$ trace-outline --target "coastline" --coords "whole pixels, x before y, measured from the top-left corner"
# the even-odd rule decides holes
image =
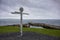
[[[43,28],[52,29],[56,29],[60,30],[60,26],[52,25],[44,23],[34,23],[30,22],[32,23],[23,24],[23,27],[33,28],[34,28],[35,25],[35,28],[39,27]],[[5,26],[16,26],[20,27],[20,24],[15,24],[11,25],[2,25]],[[32,26],[33,27],[31,27],[31,26]]]

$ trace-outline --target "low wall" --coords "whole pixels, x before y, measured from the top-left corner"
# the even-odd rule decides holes
[[[43,23],[27,23],[30,25],[34,26],[38,26],[39,27],[40,26],[44,28],[53,29],[60,29],[60,26],[52,25],[47,24]]]

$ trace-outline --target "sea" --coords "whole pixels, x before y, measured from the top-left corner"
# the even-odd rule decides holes
[[[30,22],[35,23],[43,23],[53,25],[60,26],[60,20],[58,19],[23,19],[23,24],[26,24]],[[0,19],[0,26],[10,25],[19,24],[20,24],[20,19]]]

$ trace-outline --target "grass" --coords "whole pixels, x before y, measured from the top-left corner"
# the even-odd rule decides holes
[[[19,32],[19,28],[15,26],[0,26],[0,33],[4,33],[15,32]]]
[[[39,33],[48,35],[52,36],[56,36],[60,37],[60,30],[49,29],[45,29],[35,28],[23,28],[23,31],[27,32],[26,31]],[[15,32],[19,32],[20,28],[15,26],[0,26],[0,33],[4,33]]]
[[[35,28],[26,28],[28,29],[24,28],[23,27],[24,30],[22,31],[27,31],[39,33],[48,35],[53,36],[60,36],[60,30],[49,29],[45,29]]]

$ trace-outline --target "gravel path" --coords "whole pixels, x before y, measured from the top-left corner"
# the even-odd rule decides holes
[[[22,33],[24,34],[21,38],[20,33],[10,33],[4,34],[0,34],[0,40],[60,40],[60,37],[55,37],[46,35],[34,33],[35,32],[26,32]]]

